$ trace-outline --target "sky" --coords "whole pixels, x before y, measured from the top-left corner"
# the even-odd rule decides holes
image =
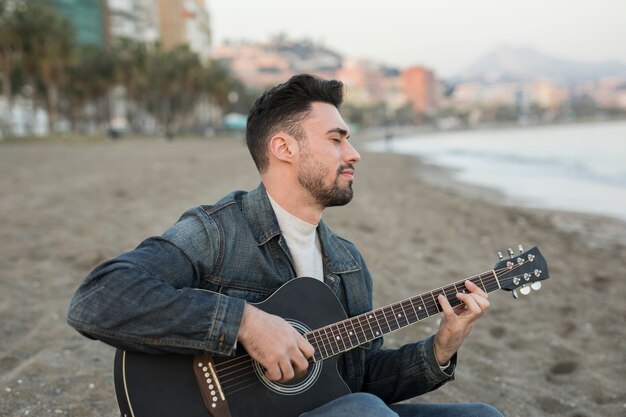
[[[234,40],[265,41],[271,36],[283,33],[294,39],[307,38],[350,57],[370,59],[401,68],[412,65],[424,65],[444,76],[452,76],[462,71],[482,56],[503,45],[518,47],[530,47],[556,57],[586,62],[616,60],[626,63],[626,0],[411,0],[387,0],[381,1],[351,0],[206,0],[211,14],[215,46],[227,39]]]

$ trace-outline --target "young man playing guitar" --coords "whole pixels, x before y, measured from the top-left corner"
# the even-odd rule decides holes
[[[191,209],[162,236],[149,238],[137,248],[97,267],[80,286],[70,305],[68,321],[77,331],[126,351],[188,355],[230,356],[242,347],[260,367],[263,381],[278,391],[307,374],[317,349],[289,321],[252,305],[264,301],[282,285],[297,277],[312,277],[328,285],[350,318],[372,310],[372,280],[362,257],[353,244],[336,236],[321,220],[325,207],[346,205],[352,198],[355,166],[361,157],[349,141],[350,131],[338,110],[343,98],[343,84],[300,74],[262,94],[250,111],[246,134],[247,144],[262,179],[258,188],[249,192],[235,191],[215,204]],[[477,321],[489,306],[486,292],[467,280],[464,291],[456,295],[461,304],[454,309],[442,294],[438,300],[444,315],[436,335],[393,350],[382,349],[381,337],[338,355],[337,371],[349,389],[346,394],[316,401],[316,407],[291,413],[308,417],[343,416],[439,416],[494,417],[502,414],[486,404],[396,404],[401,401],[429,392],[453,379],[457,351]],[[305,311],[315,304],[314,299],[296,307]]]

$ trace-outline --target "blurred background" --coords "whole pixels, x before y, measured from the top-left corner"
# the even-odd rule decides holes
[[[428,5],[394,0],[365,6],[362,2],[320,0],[310,4],[272,0],[257,2],[214,0],[1,0],[0,5],[0,138],[65,134],[117,136],[123,134],[160,135],[211,134],[220,129],[242,129],[249,106],[260,90],[303,72],[344,81],[351,91],[343,114],[355,127],[420,126],[446,130],[491,125],[530,125],[626,117],[626,5],[618,0],[576,2],[531,0],[523,2],[484,0],[472,3],[447,0]]]
[[[464,345],[456,382],[416,400],[438,402],[485,401],[511,416],[624,417],[626,410],[626,274],[626,0],[476,0],[400,1],[316,0],[312,2],[275,0],[0,0],[0,416],[119,417],[112,385],[113,348],[84,338],[66,324],[67,305],[77,286],[95,266],[132,248],[148,236],[161,235],[188,207],[211,203],[233,189],[254,189],[260,179],[243,141],[247,112],[260,91],[303,71],[344,81],[349,92],[341,111],[351,129],[351,140],[364,158],[357,166],[355,197],[348,208],[326,210],[325,222],[360,248],[374,278],[375,306],[381,306],[488,269],[507,248],[541,246],[552,275],[538,294],[514,302],[505,292],[494,293],[492,307]],[[385,338],[391,348],[433,334],[438,323],[433,319]]]

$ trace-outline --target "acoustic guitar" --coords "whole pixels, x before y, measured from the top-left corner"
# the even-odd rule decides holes
[[[337,362],[339,355],[391,332],[436,315],[442,311],[437,299],[439,294],[444,294],[453,307],[462,304],[456,297],[457,292],[466,292],[464,280],[352,317],[348,318],[341,304],[329,287],[318,279],[302,277],[290,280],[264,301],[254,305],[264,311],[282,317],[302,333],[315,349],[306,376],[283,384],[265,378],[263,368],[240,348],[234,357],[169,355],[157,355],[118,350],[115,357],[114,374],[116,396],[123,417],[295,417],[351,392],[337,371]],[[509,248],[510,258],[500,260],[492,270],[467,278],[487,293],[502,290],[512,291],[516,299],[518,290],[525,295],[533,289],[539,289],[542,281],[549,277],[547,263],[537,247],[516,256]]]

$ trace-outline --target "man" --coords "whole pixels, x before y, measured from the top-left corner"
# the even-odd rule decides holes
[[[268,380],[284,383],[304,374],[314,353],[314,347],[282,318],[264,312],[251,304],[265,299],[287,281],[298,276],[309,276],[323,281],[334,291],[350,317],[372,310],[372,282],[364,260],[353,244],[334,235],[321,219],[325,207],[345,205],[352,199],[355,168],[361,157],[349,141],[349,128],[338,112],[343,96],[343,85],[337,81],[326,81],[307,75],[299,75],[265,92],[255,103],[249,114],[246,136],[248,146],[261,177],[262,185],[250,192],[233,192],[215,204],[192,209],[160,237],[149,238],[136,249],[97,267],[79,288],[70,305],[68,322],[82,333],[122,349],[159,353],[232,355],[238,343],[265,368]],[[453,378],[457,351],[476,321],[489,306],[486,293],[468,281],[466,285],[468,292],[456,295],[465,307],[453,309],[443,295],[439,300],[445,316],[436,335],[395,350],[383,350],[381,338],[342,354],[338,363],[339,372],[353,393],[339,398],[305,414],[309,417],[336,416],[450,416],[501,416],[496,410],[484,404],[446,405],[393,404],[435,389]]]

